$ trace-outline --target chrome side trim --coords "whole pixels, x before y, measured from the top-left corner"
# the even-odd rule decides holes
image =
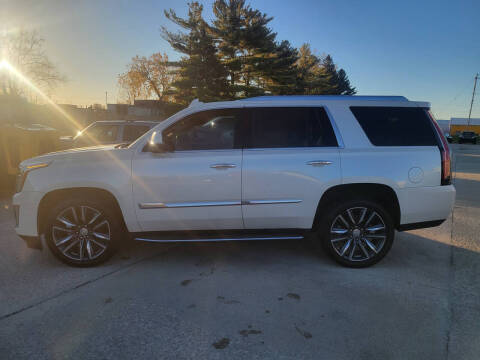
[[[150,203],[139,203],[138,205],[140,209],[145,209],[168,208],[172,208],[195,207],[218,206],[236,206],[241,205],[241,201],[220,201],[216,202],[193,202],[171,203],[154,202]]]
[[[332,164],[332,161],[324,160],[313,160],[315,161],[310,161],[306,163],[307,165],[316,166],[323,166]]]
[[[158,243],[181,242],[211,242],[232,241],[236,241],[259,240],[299,240],[304,238],[304,236],[297,236],[291,235],[293,236],[276,236],[256,237],[258,236],[252,237],[237,237],[215,238],[206,238],[184,239],[157,239],[145,238],[139,237],[134,239],[135,241],[154,242]]]
[[[209,167],[211,168],[218,169],[223,169],[234,168],[237,166],[234,164],[225,164],[221,163],[223,164],[213,164]]]
[[[251,205],[274,204],[282,204],[299,203],[303,200],[293,199],[281,199],[279,200],[256,200],[234,201],[203,202],[193,202],[171,203],[154,202],[150,203],[139,203],[138,205],[140,209],[147,209],[170,208],[198,207],[217,206],[228,206]]]
[[[242,205],[253,205],[272,204],[283,204],[298,203],[302,202],[302,200],[296,199],[281,199],[279,200],[248,200],[242,201]]]

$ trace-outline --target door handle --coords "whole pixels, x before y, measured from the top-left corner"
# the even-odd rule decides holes
[[[332,164],[332,161],[324,160],[313,160],[315,161],[311,161],[307,162],[307,165],[316,166],[324,166]]]
[[[234,164],[225,164],[221,163],[223,164],[212,164],[210,167],[214,169],[219,169],[219,170],[223,169],[234,168],[237,166]]]

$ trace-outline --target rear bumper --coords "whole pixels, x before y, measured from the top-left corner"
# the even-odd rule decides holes
[[[453,185],[445,186],[422,187],[414,188],[404,188],[397,191],[398,198],[400,206],[401,214],[400,227],[404,226],[406,227],[412,224],[443,222],[443,220],[448,218],[453,208],[456,195],[456,191]]]

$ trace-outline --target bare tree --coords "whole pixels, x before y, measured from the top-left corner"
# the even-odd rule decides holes
[[[58,72],[57,68],[50,60],[46,54],[44,48],[44,39],[34,30],[31,31],[21,30],[20,31],[6,34],[0,38],[0,47],[2,58],[10,64],[31,82],[39,88],[45,91],[50,92],[58,85],[66,80],[64,76]],[[6,94],[18,96],[25,95],[25,85],[13,74],[2,74],[0,91]]]
[[[142,98],[149,99],[153,97],[159,100],[166,100],[166,98],[176,75],[173,73],[173,69],[169,64],[167,54],[155,53],[148,57],[135,56],[127,66],[127,71],[119,75],[118,82],[120,88],[129,102],[131,102],[138,98]]]

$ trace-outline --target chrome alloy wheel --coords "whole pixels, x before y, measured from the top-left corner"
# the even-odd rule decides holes
[[[330,241],[337,254],[347,260],[352,261],[366,261],[373,257],[381,251],[384,246],[387,236],[387,231],[384,220],[377,212],[370,208],[364,207],[351,207],[339,214],[334,220],[330,229]]]
[[[72,206],[65,209],[56,217],[52,230],[52,235],[53,243],[63,255],[73,260],[80,261],[89,261],[97,258],[105,252],[109,244],[111,233],[109,223],[100,211],[88,206]]]

